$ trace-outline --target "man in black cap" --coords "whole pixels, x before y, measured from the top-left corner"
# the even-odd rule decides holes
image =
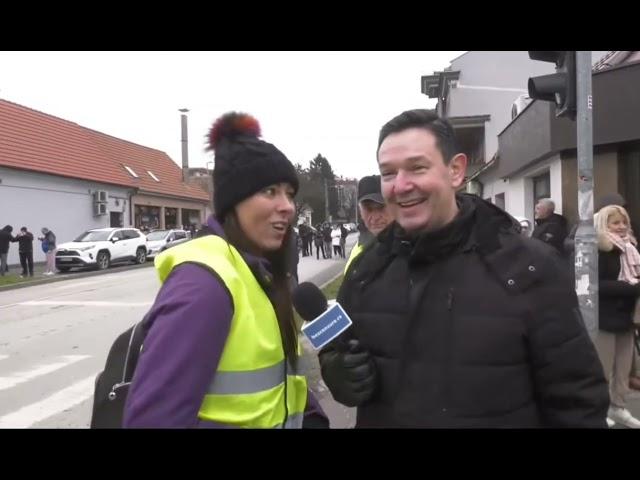
[[[387,227],[393,220],[387,208],[381,193],[381,182],[380,175],[372,175],[361,178],[358,184],[358,204],[361,218],[363,224],[358,226],[360,233],[358,242],[353,248],[351,252],[345,268],[345,273],[353,260],[373,241],[375,237]]]

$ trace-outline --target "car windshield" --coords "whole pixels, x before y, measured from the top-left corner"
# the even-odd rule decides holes
[[[74,240],[74,242],[87,242],[106,241],[111,233],[111,231],[87,231]]]
[[[150,233],[146,236],[148,241],[153,241],[160,240],[164,239],[167,235],[169,231],[163,230],[159,230],[161,231],[155,231]]]

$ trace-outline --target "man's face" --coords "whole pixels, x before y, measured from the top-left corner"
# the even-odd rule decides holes
[[[388,208],[384,205],[372,200],[365,200],[359,203],[360,214],[367,229],[375,236],[376,236],[388,226],[393,220]]]
[[[550,211],[549,206],[542,202],[538,202],[534,208],[535,212],[535,218],[538,219],[544,219],[550,216]]]
[[[407,233],[414,233],[438,230],[453,220],[458,210],[455,199],[456,189],[462,185],[466,168],[466,155],[457,153],[446,166],[441,152],[436,144],[436,138],[430,131],[420,128],[411,128],[388,136],[383,140],[378,153],[378,160],[382,183],[382,194],[386,201],[389,213]]]

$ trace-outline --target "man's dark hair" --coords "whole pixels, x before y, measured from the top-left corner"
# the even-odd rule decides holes
[[[395,117],[385,124],[380,131],[378,142],[378,152],[381,145],[385,138],[391,134],[396,133],[412,128],[422,128],[432,133],[436,139],[436,145],[442,154],[445,164],[448,164],[453,157],[460,152],[458,149],[454,130],[449,121],[440,117],[434,110],[422,109],[415,109],[406,111]]]

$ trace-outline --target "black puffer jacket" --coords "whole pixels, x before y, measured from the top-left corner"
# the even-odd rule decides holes
[[[12,242],[18,242],[19,246],[19,253],[26,253],[33,252],[33,244],[34,238],[32,233],[28,232],[24,233],[21,232],[13,238]]]
[[[378,374],[378,386],[373,398],[358,408],[357,427],[562,427],[604,427],[609,400],[607,385],[598,357],[582,322],[574,289],[560,256],[549,245],[517,235],[514,220],[501,210],[474,196],[459,196],[461,210],[456,227],[446,226],[439,238],[420,237],[413,242],[398,235],[398,227],[394,224],[378,237],[379,242],[354,261],[337,297],[355,323],[344,334],[357,337],[373,356]],[[321,365],[330,365],[331,355],[340,355],[331,345],[320,352]],[[325,377],[329,390],[337,388]]]
[[[611,245],[603,248],[601,244],[598,258],[599,288],[599,326],[600,330],[611,332],[623,332],[632,329],[632,313],[640,292],[640,284],[634,285],[618,280],[621,266],[620,261],[621,251]]]
[[[13,229],[11,226],[7,225],[0,230],[0,254],[7,254],[9,249],[10,242],[14,241],[11,233]]]
[[[532,237],[547,243],[557,249],[558,252],[563,254],[565,253],[564,242],[568,234],[568,221],[562,216],[554,213],[547,218],[540,220],[536,220],[536,226],[532,233]]]

